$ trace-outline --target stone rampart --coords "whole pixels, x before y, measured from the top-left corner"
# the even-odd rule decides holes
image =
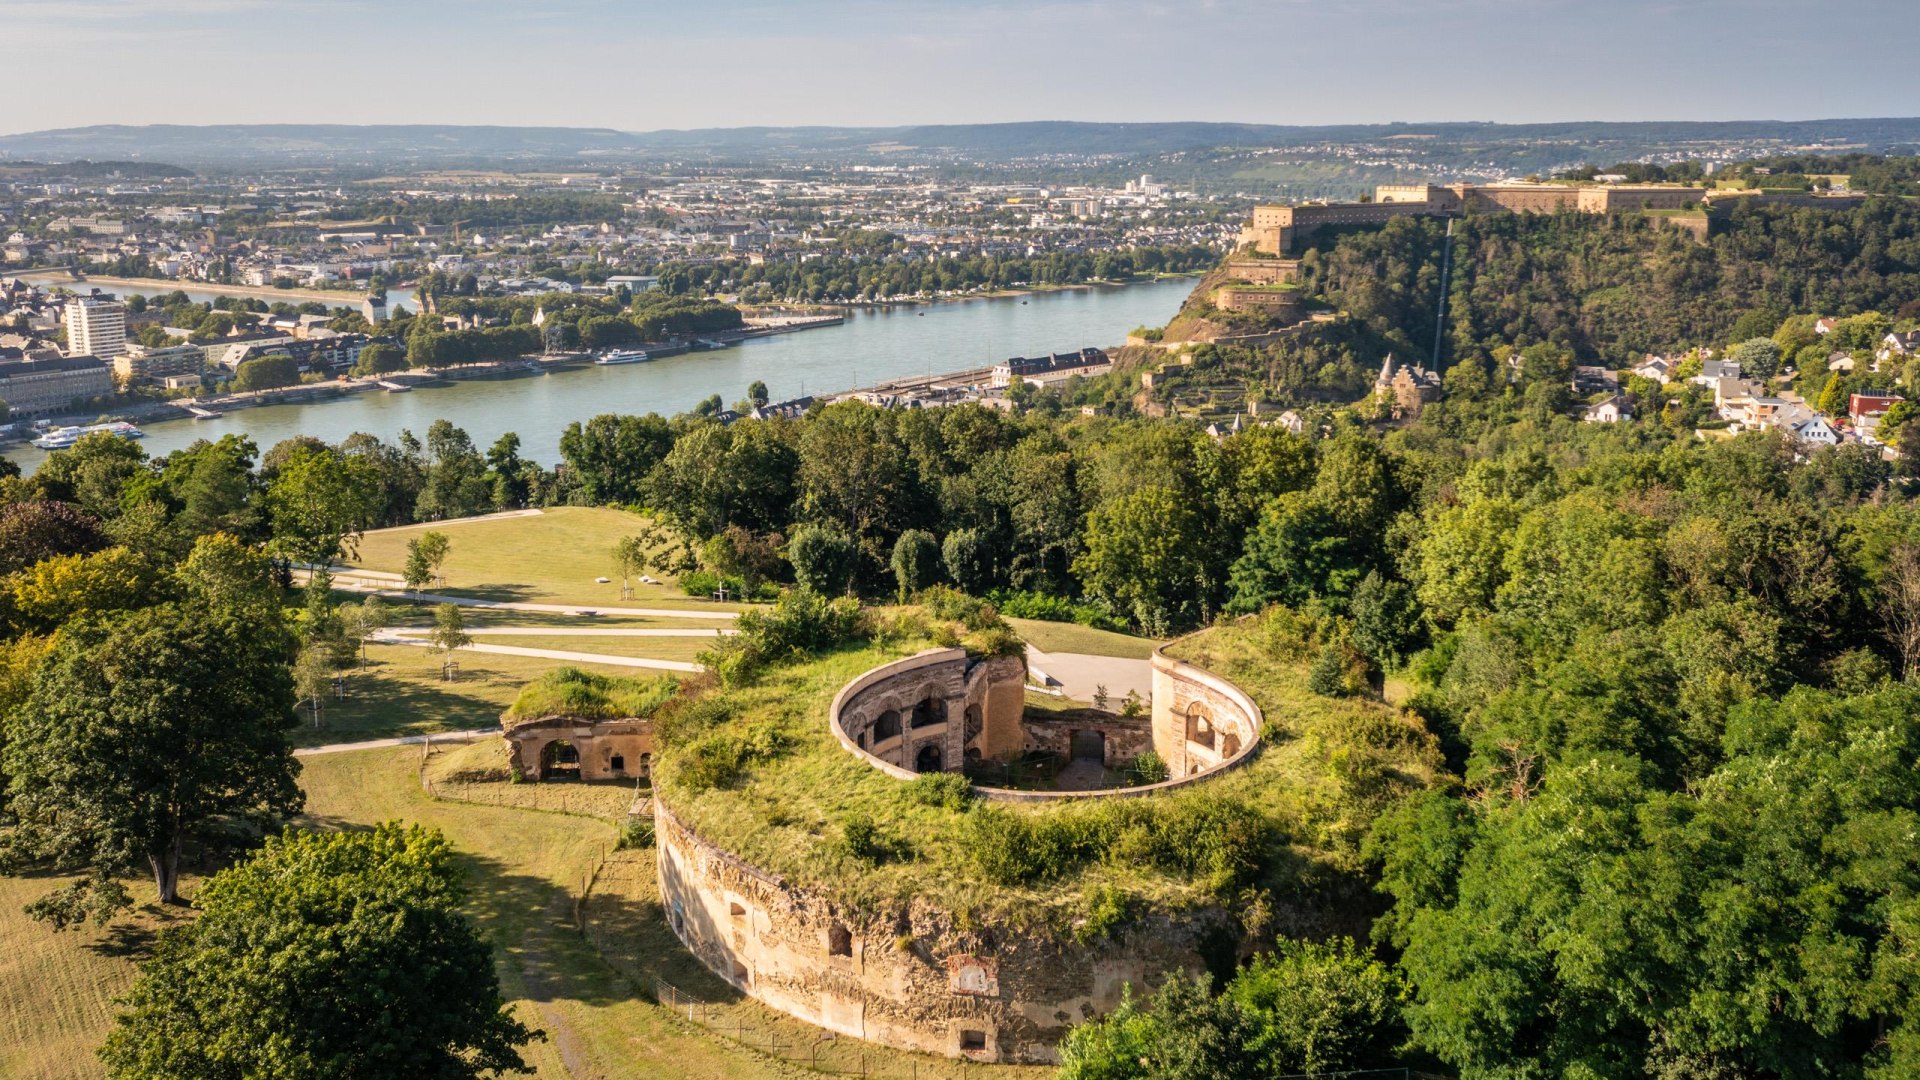
[[[773,1008],[836,1033],[905,1049],[985,1062],[1050,1063],[1067,1028],[1117,1007],[1125,984],[1142,994],[1172,971],[1202,971],[1199,946],[1209,929],[1227,918],[1216,908],[1178,919],[1154,916],[1131,925],[1117,938],[1082,946],[1068,933],[994,926],[960,930],[951,915],[920,902],[884,912],[860,911],[760,870],[699,837],[664,806],[655,805],[655,833],[662,902],[674,933],[703,964],[742,992]]]

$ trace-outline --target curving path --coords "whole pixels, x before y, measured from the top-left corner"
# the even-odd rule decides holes
[[[576,662],[682,672],[698,672],[703,670],[699,665],[688,662],[564,650],[486,644],[475,642],[461,647],[461,651],[561,660]],[[383,629],[372,635],[371,640],[384,644],[429,648],[438,648],[431,641],[410,635],[422,632],[418,629]]]

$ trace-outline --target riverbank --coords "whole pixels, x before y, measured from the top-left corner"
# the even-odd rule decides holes
[[[1088,290],[1115,289],[1174,281],[1196,280],[1205,276],[1208,270],[1158,273],[1151,276],[1122,280],[1100,279],[1086,282],[1062,284],[1045,283],[1017,288],[928,297],[919,296],[831,303],[809,303],[794,301],[775,301],[759,304],[735,303],[744,314],[755,312],[822,313],[852,310],[882,311],[893,308],[987,300],[1008,300]]]
[[[75,290],[93,287],[152,297],[179,291],[297,303],[315,301],[334,306],[356,308],[368,297],[365,292],[229,285],[169,279],[133,278],[89,275],[75,280],[66,270],[9,272],[9,276],[48,286],[63,286]]]
[[[1164,324],[1185,300],[1192,283],[1176,279],[1121,287],[1063,289],[1026,298],[881,309],[834,309],[845,316],[844,325],[808,332],[752,337],[732,347],[615,366],[597,366],[583,358],[552,378],[482,367],[452,371],[411,393],[357,392],[302,387],[294,399],[264,397],[209,421],[162,420],[159,415],[181,416],[175,406],[127,403],[113,413],[131,412],[146,434],[141,447],[156,456],[226,434],[245,435],[263,451],[288,437],[308,436],[335,443],[359,431],[391,441],[404,429],[420,436],[435,419],[451,419],[483,447],[510,430],[520,437],[522,457],[551,464],[567,426],[604,413],[671,415],[690,410],[718,394],[725,403],[744,397],[752,382],[765,382],[772,400],[823,397],[905,378],[989,367],[1010,357],[1117,345],[1134,326]],[[29,473],[45,458],[44,451],[17,445],[4,453]],[[407,371],[396,382],[419,376]]]

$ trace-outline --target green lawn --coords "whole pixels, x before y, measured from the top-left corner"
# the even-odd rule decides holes
[[[453,683],[442,681],[439,652],[430,649],[393,645],[374,645],[367,647],[368,667],[347,672],[348,698],[325,703],[319,728],[311,726],[309,713],[301,709],[303,726],[294,733],[296,745],[308,746],[452,730],[464,730],[494,725],[524,683],[567,661],[467,652],[459,652],[460,678]],[[631,674],[631,669],[600,665],[574,665],[615,674]]]
[[[493,600],[614,606],[732,609],[738,607],[689,598],[674,585],[634,585],[634,597],[624,601],[612,552],[616,542],[647,527],[647,519],[611,508],[555,507],[533,516],[448,521],[368,532],[361,538],[353,567],[400,574],[404,569],[408,543],[428,530],[442,532],[449,540],[449,555],[441,571],[446,582],[430,591]],[[610,583],[598,584],[596,577],[611,577]]]
[[[1156,640],[1091,628],[1072,623],[1022,619],[1007,619],[1020,636],[1042,652],[1063,652],[1146,660],[1160,642]]]
[[[94,1054],[114,1016],[113,998],[124,991],[132,979],[134,958],[144,954],[156,929],[184,917],[179,910],[145,907],[104,934],[90,927],[58,933],[25,917],[22,906],[64,883],[64,878],[32,875],[23,877],[0,877],[0,1076],[55,1080],[99,1077],[103,1071]],[[129,879],[126,884],[135,901],[148,902],[154,897],[151,879]],[[190,892],[194,883],[187,881],[181,887]]]

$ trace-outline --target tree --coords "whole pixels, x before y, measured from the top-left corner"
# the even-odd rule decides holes
[[[227,435],[214,442],[200,440],[161,461],[160,480],[175,507],[174,522],[188,535],[197,536],[224,531],[245,539],[262,540],[259,483],[253,472],[257,448],[251,440],[239,435]]]
[[[1211,587],[1200,552],[1199,518],[1181,497],[1165,487],[1151,487],[1101,503],[1088,518],[1084,552],[1072,565],[1090,594],[1150,633],[1161,636],[1204,619]]]
[[[904,604],[912,596],[938,580],[941,568],[939,543],[932,533],[922,530],[914,529],[903,532],[896,541],[889,563],[896,579],[899,602]]]
[[[377,595],[369,595],[360,604],[344,603],[339,606],[339,617],[343,633],[348,640],[356,644],[361,665],[366,666],[366,642],[378,631],[391,623],[391,613],[387,604]]]
[[[279,1080],[328,1080],[335,1077],[473,1078],[526,1068],[516,1047],[543,1036],[514,1020],[497,984],[492,950],[462,910],[467,891],[451,847],[438,832],[386,822],[367,832],[289,832],[269,840],[261,853],[207,880],[196,921],[164,932],[132,988],[100,1054],[113,1080],[203,1080],[210,1077],[273,1077]]]
[[[408,542],[406,558],[403,569],[403,577],[406,587],[414,593],[417,598],[422,588],[431,583],[433,576],[433,567],[428,554],[421,544],[419,538],[414,538]]]
[[[446,534],[436,531],[427,531],[409,543],[409,556],[417,548],[429,571],[442,586],[446,583],[441,569],[449,554],[450,542]]]
[[[595,505],[633,505],[644,501],[644,485],[648,475],[673,447],[674,440],[668,423],[658,415],[634,416],[603,414],[581,424],[577,421],[568,425],[559,443],[562,458],[585,498]]]
[[[1353,623],[1351,635],[1354,646],[1384,671],[1397,667],[1404,656],[1408,645],[1417,637],[1420,625],[1411,587],[1402,582],[1384,577],[1377,571],[1370,571],[1353,592],[1349,607]]]
[[[824,596],[842,594],[850,589],[852,577],[852,567],[855,556],[853,545],[843,533],[816,525],[803,525],[796,528],[788,545],[787,556],[794,569],[796,583],[803,588]]]
[[[613,548],[613,555],[617,570],[621,577],[622,588],[621,596],[623,600],[632,598],[631,578],[643,572],[648,562],[650,546],[641,536],[631,536],[620,539]]]
[[[259,391],[297,385],[300,380],[300,371],[298,363],[293,357],[278,353],[242,361],[236,369],[233,381],[233,389],[242,392]]]
[[[763,407],[769,403],[769,390],[767,384],[760,380],[755,380],[749,386],[747,392],[748,399],[757,407]]]
[[[1909,682],[1920,682],[1920,544],[1902,543],[1895,547],[1880,575],[1879,604],[1887,638],[1900,656],[1902,677]]]
[[[5,719],[6,806],[19,824],[9,841],[16,853],[46,859],[59,871],[87,870],[96,882],[129,870],[137,858],[148,862],[161,903],[175,902],[180,860],[186,846],[226,819],[293,814],[303,805],[287,732],[296,725],[285,630],[197,604],[166,604],[115,617],[87,617],[68,622],[34,678],[28,702]]]
[[[972,595],[983,595],[992,589],[996,581],[992,547],[983,541],[978,531],[973,529],[954,529],[947,534],[941,546],[941,559],[946,575],[962,590]]]
[[[9,574],[54,556],[87,554],[109,546],[99,518],[67,503],[48,500],[32,500],[0,507],[0,574]]]
[[[467,432],[441,418],[430,425],[426,439],[427,465],[424,484],[416,502],[415,515],[418,520],[427,521],[466,517],[483,512],[491,503],[492,485],[487,478],[486,462],[474,447]]]
[[[273,470],[267,489],[267,507],[273,535],[272,546],[284,556],[310,564],[330,563],[344,552],[352,554],[361,531],[372,521],[380,506],[381,478],[372,463],[360,455],[346,455],[327,447],[297,446]]]
[[[406,370],[409,366],[405,352],[391,345],[375,342],[363,347],[352,370],[352,374],[362,377],[377,376]]]
[[[331,693],[336,672],[335,651],[329,642],[322,640],[312,640],[302,647],[294,664],[293,673],[296,702],[306,702],[310,710],[312,725],[316,729],[320,727],[324,698]]]
[[[1741,342],[1729,349],[1728,358],[1740,364],[1742,376],[1763,380],[1771,378],[1779,371],[1782,356],[1782,348],[1770,338],[1755,337]]]
[[[464,617],[459,605],[452,603],[442,603],[435,607],[435,624],[428,639],[443,652],[443,672],[450,681],[452,675],[451,665],[453,652],[472,644],[472,638],[465,628]]]
[[[1391,1060],[1405,1034],[1399,1007],[1405,984],[1397,972],[1368,954],[1350,938],[1338,938],[1326,944],[1280,939],[1273,954],[1258,957],[1234,977],[1225,995],[1239,1007],[1252,1032],[1246,1048],[1257,1061],[1258,1074],[1272,1076],[1300,1073],[1325,1073],[1378,1066]]]

